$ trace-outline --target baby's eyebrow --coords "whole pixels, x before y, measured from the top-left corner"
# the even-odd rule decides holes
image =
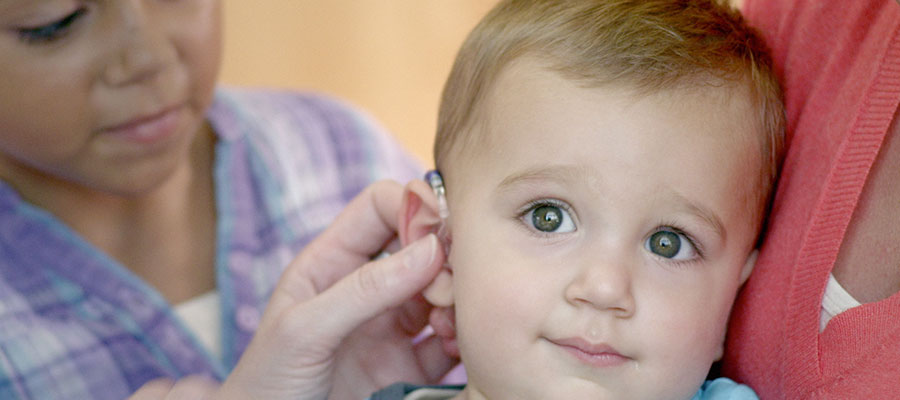
[[[665,191],[666,194],[673,197],[680,204],[684,206],[687,212],[697,216],[711,227],[713,232],[718,236],[722,242],[726,242],[726,230],[724,225],[715,212],[697,203],[692,201],[679,193],[667,188]]]
[[[571,165],[552,165],[530,168],[506,177],[498,184],[497,189],[501,191],[525,183],[553,180],[576,181],[584,179],[588,169],[584,167]]]

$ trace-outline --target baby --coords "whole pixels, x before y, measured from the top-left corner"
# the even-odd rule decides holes
[[[779,87],[762,41],[729,6],[709,0],[506,0],[497,5],[472,32],[459,53],[443,94],[434,156],[444,181],[432,176],[436,191],[420,180],[408,186],[400,222],[401,240],[406,243],[436,231],[449,251],[446,268],[425,293],[429,302],[454,309],[455,327],[434,326],[440,336],[455,335],[468,378],[466,387],[423,398],[498,399],[667,399],[756,398],[751,389],[725,379],[704,382],[712,363],[721,357],[728,315],[737,291],[753,269],[757,244],[782,152],[783,113]],[[377,400],[394,391],[401,397],[426,395],[433,390],[398,386],[373,395]]]

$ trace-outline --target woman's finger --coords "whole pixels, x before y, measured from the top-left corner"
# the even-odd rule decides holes
[[[359,266],[365,263],[384,249],[396,236],[398,217],[402,201],[403,187],[398,183],[391,181],[379,181],[369,187],[352,201],[328,228],[304,250],[303,254],[310,257],[306,260],[302,260],[309,277],[314,279],[319,293]]]
[[[174,384],[165,398],[167,400],[197,400],[212,399],[215,392],[219,387],[218,383],[207,377],[201,376],[190,376],[179,380]]]
[[[165,399],[174,384],[173,380],[165,378],[160,378],[148,382],[143,385],[133,394],[127,400],[158,400]]]
[[[441,338],[435,335],[431,335],[414,346],[414,351],[425,376],[429,383],[437,383],[460,362],[458,357],[453,357],[447,354]]]
[[[270,300],[266,313],[277,315],[290,306],[303,302],[316,296],[336,282],[370,260],[373,254],[378,252],[395,237],[397,214],[400,208],[403,189],[397,182],[381,181],[372,185],[355,198],[336,219],[327,230],[309,244],[299,256],[294,259],[284,272]]]
[[[196,375],[186,377],[177,381],[166,378],[155,379],[143,385],[139,390],[129,397],[129,400],[195,400],[212,399],[216,390],[220,387],[218,383],[207,377]]]
[[[370,262],[353,272],[313,299],[305,303],[296,305],[292,311],[297,317],[287,316],[286,320],[293,320],[305,325],[302,331],[314,337],[327,338],[335,348],[349,334],[368,320],[404,303],[422,290],[435,276],[443,264],[443,254],[435,236],[431,233],[413,243],[401,251],[388,257]],[[310,325],[308,321],[316,321]]]

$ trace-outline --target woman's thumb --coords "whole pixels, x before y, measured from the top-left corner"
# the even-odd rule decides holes
[[[428,234],[409,245],[399,252],[384,258],[369,262],[345,277],[304,306],[314,307],[318,314],[317,329],[339,341],[365,322],[405,302],[424,289],[438,273],[443,262],[444,254],[434,234]]]

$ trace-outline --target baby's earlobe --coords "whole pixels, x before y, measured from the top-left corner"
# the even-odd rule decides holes
[[[453,280],[452,271],[445,265],[439,273],[423,292],[423,295],[429,303],[437,307],[449,307],[454,304],[453,289]]]
[[[750,254],[745,262],[745,264],[742,269],[740,279],[740,283],[742,284],[746,282],[754,268],[757,261],[758,253],[758,249],[754,249]]]

